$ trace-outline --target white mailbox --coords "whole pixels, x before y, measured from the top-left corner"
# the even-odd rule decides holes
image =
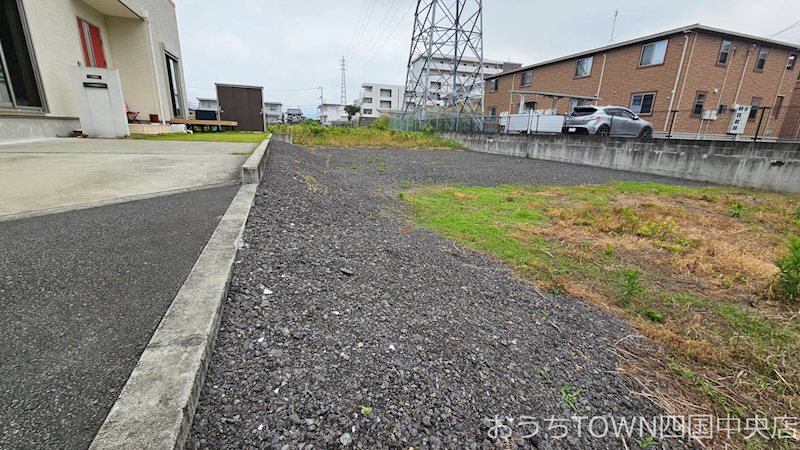
[[[751,105],[742,105],[734,104],[731,108],[731,120],[728,129],[728,134],[742,134],[746,128],[751,109]]]
[[[116,138],[128,136],[129,132],[119,73],[114,69],[87,67],[73,67],[72,78],[72,85],[81,125],[81,131],[90,137],[107,138]]]

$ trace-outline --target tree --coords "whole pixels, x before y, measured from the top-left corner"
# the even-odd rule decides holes
[[[353,117],[354,116],[360,112],[360,106],[359,106],[355,104],[350,104],[352,105],[346,105],[344,106],[344,110],[348,117],[348,121],[351,121]]]

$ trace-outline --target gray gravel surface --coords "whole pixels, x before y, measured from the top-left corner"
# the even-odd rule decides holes
[[[594,439],[578,434],[573,424],[568,437],[556,440],[543,418],[568,419],[575,414],[562,398],[562,387],[580,389],[576,404],[580,416],[656,416],[662,412],[636,394],[638,384],[617,372],[616,357],[608,350],[631,330],[590,305],[567,297],[538,293],[532,285],[518,279],[496,259],[461,248],[427,230],[408,231],[408,210],[396,197],[404,183],[454,182],[481,186],[508,183],[562,184],[597,183],[618,180],[678,181],[653,176],[476,153],[409,150],[329,149],[308,150],[275,141],[237,259],[216,346],[187,448],[235,449],[244,448],[306,449],[513,448],[570,449],[625,448],[617,438]],[[513,431],[509,441],[489,439],[490,425],[483,420],[497,416]],[[521,416],[535,416],[543,429],[535,438],[521,439],[533,429],[519,425]],[[689,447],[680,441],[668,441],[664,448]]]
[[[9,222],[0,222],[0,406],[0,449],[76,449],[87,448],[127,380],[140,355],[236,192],[238,185]]]

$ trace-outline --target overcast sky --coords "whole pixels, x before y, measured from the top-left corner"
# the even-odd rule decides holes
[[[266,100],[280,101],[286,106],[301,106],[308,116],[315,116],[320,94],[318,87],[323,86],[325,101],[339,103],[341,87],[340,59],[344,56],[348,60],[347,85],[348,102],[358,98],[361,82],[404,84],[416,0],[179,0],[177,10],[188,95],[191,102],[197,97],[215,97],[214,82],[221,82],[264,86]],[[761,36],[770,36],[800,20],[800,0],[673,0],[669,1],[625,0],[590,1],[484,0],[484,56],[488,59],[508,60],[528,64],[609,44],[614,10],[619,9],[614,41],[620,41],[695,23]],[[774,38],[800,44],[800,25]]]

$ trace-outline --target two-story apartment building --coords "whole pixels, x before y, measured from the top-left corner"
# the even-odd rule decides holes
[[[360,117],[377,118],[384,114],[394,111],[401,110],[404,86],[375,83],[363,83],[361,87],[360,97],[361,109]]]
[[[519,69],[485,77],[485,110],[487,115],[498,115],[504,112],[521,113],[531,110],[545,111],[559,114],[568,113],[576,105],[587,102],[602,105],[619,105],[627,107],[654,124],[655,133],[667,131],[672,121],[670,111],[677,111],[674,125],[676,133],[697,133],[701,126],[714,120],[713,110],[723,116],[735,104],[752,106],[746,132],[753,132],[760,107],[771,107],[766,116],[767,125],[778,134],[785,116],[784,112],[794,92],[800,66],[797,62],[800,46],[696,24],[643,37],[523,67]]]
[[[146,122],[167,123],[172,117],[185,117],[187,110],[184,78],[174,0],[0,0],[0,125],[0,140],[15,140],[66,135],[86,127],[81,121],[103,122],[109,120],[107,110],[99,111],[105,97],[111,100],[111,114],[127,133],[126,110],[138,113],[137,119]]]
[[[268,124],[278,124],[283,123],[283,104],[280,102],[265,101],[264,104],[264,110],[266,118]]]

